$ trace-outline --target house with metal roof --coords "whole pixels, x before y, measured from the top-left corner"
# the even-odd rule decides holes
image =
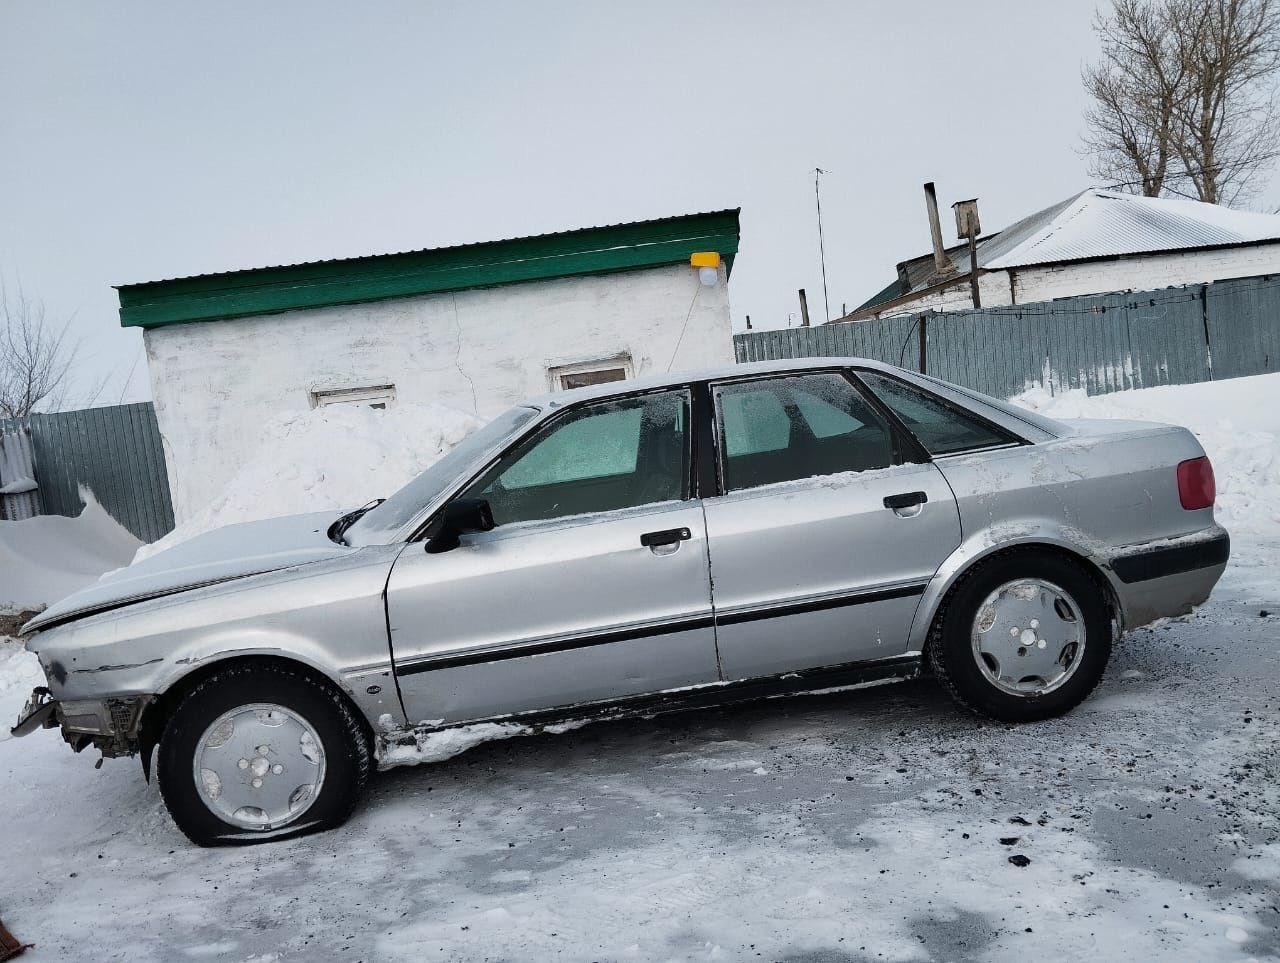
[[[982,307],[1014,305],[1072,296],[1160,288],[1280,272],[1280,215],[1239,211],[1191,200],[1139,196],[1091,188],[1033,214],[996,233],[978,237],[975,245],[978,296]],[[934,207],[930,206],[934,251],[897,264],[897,278],[839,321],[856,321],[932,310],[947,311],[973,307],[972,262],[968,243],[945,247]]]
[[[122,326],[143,328],[151,382],[178,523],[207,506],[254,453],[263,423],[279,414],[329,405],[362,405],[381,408],[408,402],[436,402],[489,416],[533,394],[651,373],[729,363],[733,356],[727,285],[739,243],[739,211],[734,209],[412,252],[252,269],[117,286]]]

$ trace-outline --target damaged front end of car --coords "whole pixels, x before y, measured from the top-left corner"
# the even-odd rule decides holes
[[[37,657],[46,683],[35,688],[9,731],[13,737],[23,737],[42,729],[60,729],[63,740],[76,754],[91,748],[101,752],[100,760],[142,755],[144,774],[149,778],[150,751],[157,737],[147,711],[158,701],[155,672],[165,662],[161,655],[150,652],[140,658],[133,654],[134,644],[122,621],[123,608],[106,612],[86,613],[83,617],[64,620],[53,626],[32,628],[35,620],[23,627],[27,650]],[[137,601],[126,610],[135,617],[144,613],[148,606]]]
[[[25,736],[39,729],[61,728],[63,739],[77,753],[91,747],[98,749],[105,759],[136,755],[140,751],[143,711],[154,697],[141,696],[92,700],[56,700],[48,687],[40,686],[35,688],[9,733],[15,737]]]

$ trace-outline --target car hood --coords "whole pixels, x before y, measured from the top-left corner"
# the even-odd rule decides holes
[[[342,513],[329,511],[226,526],[195,537],[144,560],[106,574],[96,582],[50,606],[22,627],[25,634],[100,612],[218,582],[231,580],[337,557],[356,550],[329,540],[327,530]]]

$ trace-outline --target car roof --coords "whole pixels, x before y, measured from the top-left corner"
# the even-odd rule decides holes
[[[886,372],[985,418],[1033,442],[1061,436],[1069,430],[1063,424],[1005,401],[880,361],[855,357],[813,357],[732,364],[703,369],[671,372],[547,393],[526,400],[522,405],[539,409],[545,418],[556,410],[585,401],[610,398],[627,393],[688,384],[702,381],[837,368],[850,368]]]
[[[584,401],[610,397],[625,393],[687,384],[694,382],[749,376],[755,374],[768,374],[852,366],[878,370],[902,372],[894,366],[873,360],[853,357],[816,357],[730,364],[710,368],[668,372],[547,393],[527,399],[523,404],[540,408],[556,408]]]

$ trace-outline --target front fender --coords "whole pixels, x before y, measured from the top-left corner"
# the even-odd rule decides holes
[[[27,644],[39,657],[55,699],[67,701],[162,695],[195,670],[229,659],[266,655],[291,659],[308,666],[338,684],[371,719],[387,714],[399,720],[403,713],[392,674],[383,595],[390,566],[403,546],[371,546],[355,556],[258,576],[126,607],[39,633]]]

